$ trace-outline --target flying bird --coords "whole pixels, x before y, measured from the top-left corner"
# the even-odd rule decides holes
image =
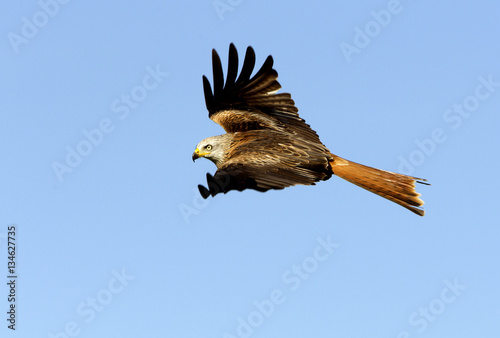
[[[280,189],[298,184],[313,185],[319,181],[324,181],[335,175],[400,205],[420,216],[424,216],[423,203],[415,189],[415,183],[427,184],[425,179],[403,175],[362,165],[332,154],[320,140],[318,135],[298,114],[298,110],[289,93],[276,93],[280,88],[277,71],[273,67],[273,58],[269,55],[256,75],[251,76],[255,65],[255,53],[252,47],[247,48],[241,72],[238,77],[238,54],[234,45],[230,43],[227,76],[224,82],[223,70],[220,58],[216,51],[212,50],[213,82],[213,90],[207,77],[203,76],[204,96],[210,119],[222,126],[226,133],[222,135],[206,138],[198,144],[192,156],[193,161],[202,157],[209,159],[218,167],[214,176],[207,172],[207,188],[201,185],[197,186],[203,198],[234,190],[252,189],[263,192],[273,189]]]

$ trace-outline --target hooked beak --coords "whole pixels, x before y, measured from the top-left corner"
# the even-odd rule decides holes
[[[200,154],[200,152],[198,148],[196,148],[192,156],[193,163],[196,159],[197,159],[201,157]]]
[[[205,157],[205,156],[210,154],[210,152],[199,152],[201,151],[197,148],[196,148],[192,156],[193,162],[197,159],[201,157]]]

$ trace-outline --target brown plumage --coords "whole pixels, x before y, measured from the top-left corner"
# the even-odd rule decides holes
[[[315,131],[300,117],[290,94],[286,93],[276,93],[281,87],[277,80],[278,74],[273,68],[273,59],[269,55],[259,71],[251,78],[255,63],[255,54],[251,46],[247,49],[242,69],[238,78],[238,55],[235,47],[231,43],[229,50],[228,72],[225,83],[221,62],[216,50],[212,52],[213,62],[214,86],[213,91],[207,78],[203,76],[205,99],[210,119],[224,127],[226,134],[207,138],[199,143],[193,155],[193,160],[204,157],[214,162],[218,169],[214,176],[207,174],[208,188],[199,185],[200,194],[205,198],[233,190],[253,189],[262,192],[272,189],[280,189],[298,184],[313,185],[320,180],[327,180],[334,174],[348,181],[394,202],[421,216],[425,214],[421,207],[424,203],[415,190],[415,183],[422,183],[426,180],[377,169],[346,160],[333,154],[323,145]]]

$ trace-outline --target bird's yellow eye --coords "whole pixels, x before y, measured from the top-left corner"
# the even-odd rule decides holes
[[[212,146],[210,145],[208,145],[204,148],[209,151],[212,149]]]

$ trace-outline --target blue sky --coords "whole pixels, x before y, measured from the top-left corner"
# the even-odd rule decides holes
[[[122,2],[42,0],[0,4],[1,108],[0,253],[3,264],[0,291],[1,337],[499,337],[498,314],[500,295],[498,204],[498,127],[500,123],[500,46],[499,3],[494,1],[447,3],[428,1],[332,1],[308,2],[225,0],[194,2],[172,1]],[[427,178],[433,186],[419,186],[427,214],[423,218],[335,177],[312,187],[299,186],[262,194],[254,191],[234,192],[203,201],[195,189],[215,167],[205,159],[192,164],[191,155],[198,141],[224,131],[209,119],[203,97],[201,75],[211,76],[211,49],[216,47],[227,69],[227,50],[233,41],[241,55],[249,44],[255,48],[259,67],[268,55],[273,55],[283,92],[290,92],[302,115],[333,153],[367,165]],[[7,228],[16,225],[16,333],[8,328]]]

